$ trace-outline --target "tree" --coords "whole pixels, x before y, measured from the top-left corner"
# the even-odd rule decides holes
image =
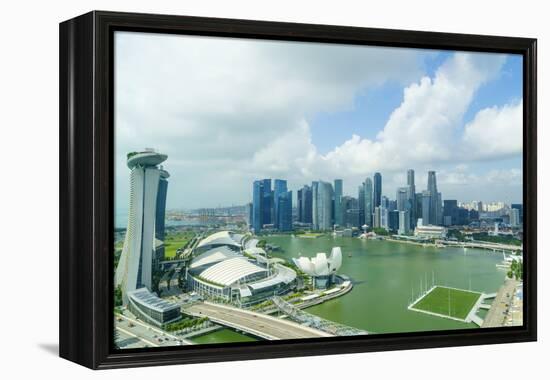
[[[115,307],[117,306],[121,306],[123,302],[122,299],[122,290],[119,284],[115,289],[114,296]]]

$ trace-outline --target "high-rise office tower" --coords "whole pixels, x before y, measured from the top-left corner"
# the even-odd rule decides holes
[[[519,213],[519,223],[522,224],[523,222],[523,205],[521,204],[511,204],[511,209],[517,209]]]
[[[384,208],[389,209],[389,200],[386,196],[382,196],[381,198],[380,207]]]
[[[382,191],[382,179],[381,174],[377,172],[377,173],[374,174],[373,189],[373,207],[379,207],[381,203]]]
[[[399,211],[399,225],[398,234],[401,235],[405,235],[409,233],[410,231],[410,219],[409,212],[407,211]]]
[[[319,230],[319,215],[318,208],[319,210],[318,204],[319,182],[313,180],[312,185],[312,226],[313,230]]]
[[[416,208],[416,196],[415,177],[415,173],[413,169],[409,169],[407,172],[407,185],[409,189],[409,198],[411,206],[409,214],[411,220],[410,227],[413,228],[416,224],[417,215]]]
[[[301,223],[312,223],[312,190],[310,186],[305,185],[302,189],[302,202],[300,206],[301,210],[300,215],[301,213]]]
[[[292,224],[292,191],[285,191],[287,192],[280,193],[276,199],[277,205],[277,209],[276,207],[278,213],[277,218],[278,223],[277,228],[281,231],[291,231],[293,227]]]
[[[274,221],[274,212],[273,208],[274,205],[273,192],[271,188],[271,179],[262,179],[263,190],[263,194],[262,209],[263,214],[262,219],[262,224],[272,224]]]
[[[252,213],[252,221],[251,223],[255,233],[259,233],[261,231],[263,224],[263,217],[264,213],[263,210],[264,200],[263,181],[257,180],[253,182],[253,190]]]
[[[397,189],[396,196],[397,207],[395,208],[399,211],[403,211],[411,209],[410,208],[410,198],[409,187],[401,187]]]
[[[371,178],[366,178],[364,184],[365,192],[364,190],[365,214],[365,222],[369,227],[373,227],[373,213],[374,209],[373,202],[373,184]]]
[[[359,216],[358,221],[359,227],[363,226],[365,223],[366,218],[365,217],[365,184],[363,183],[358,189],[358,196],[357,200],[358,206],[358,214]]]
[[[385,229],[388,230],[389,230],[389,212],[387,208],[381,207],[379,208],[380,218],[380,227]]]
[[[436,225],[440,224],[439,220],[441,205],[438,206],[440,198],[438,195],[437,183],[436,179],[436,175],[435,171],[428,171],[428,184],[427,190],[430,194],[429,217],[428,221],[424,220],[424,225],[429,224]]]
[[[427,225],[432,224],[431,221],[431,217],[432,199],[431,192],[427,190],[426,190],[422,192],[422,211],[421,216],[423,225]]]
[[[442,225],[443,223],[442,196],[441,192],[438,192],[437,195],[436,211],[436,225]]]
[[[279,228],[278,214],[278,197],[283,193],[287,192],[287,180],[276,179],[274,180],[273,195],[273,206],[274,204],[273,213],[274,217],[272,221],[276,228]]]
[[[318,185],[317,204],[317,209],[319,225],[319,230],[328,230],[332,229],[332,211],[333,189],[331,184],[327,182],[319,181]]]
[[[378,207],[374,207],[373,216],[373,228],[380,228],[381,226],[381,208],[377,206]]]
[[[511,208],[509,213],[510,225],[512,227],[519,227],[521,223],[520,222],[520,216],[519,209],[515,208]]]
[[[164,222],[160,223],[159,219],[163,217],[165,212],[168,173],[158,166],[167,159],[167,155],[158,153],[149,149],[142,152],[129,153],[127,157],[127,165],[131,171],[130,178],[130,205],[126,235],[120,260],[116,269],[115,284],[122,287],[123,301],[127,302],[126,293],[142,287],[152,290],[153,261],[156,257],[157,236],[164,236]]]
[[[343,224],[343,217],[344,215],[342,205],[343,187],[343,183],[342,179],[335,179],[334,182],[334,223],[340,226],[344,225]]]
[[[399,217],[400,211],[396,210],[389,210],[388,213],[388,229],[392,231],[397,231],[399,228]]]
[[[458,204],[457,200],[443,200],[443,217],[442,224],[445,226],[449,226],[458,224]]]
[[[303,198],[304,188],[301,188],[297,190],[297,203],[296,207],[297,215],[297,220],[298,222],[302,222],[303,220],[303,214],[302,216],[303,210]]]

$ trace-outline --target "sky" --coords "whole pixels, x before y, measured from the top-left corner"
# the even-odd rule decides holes
[[[313,180],[344,179],[344,194],[357,196],[357,187],[375,172],[381,172],[383,194],[394,200],[396,188],[406,185],[406,169],[415,169],[417,193],[427,187],[427,170],[435,170],[443,199],[498,201],[522,203],[522,56],[516,55],[294,42],[122,32],[115,32],[115,205],[117,212],[128,209],[130,172],[126,165],[126,153],[151,148],[169,156],[163,167],[170,173],[167,208],[188,209],[246,204],[252,200],[252,180],[266,178],[287,179],[289,189],[294,191]]]

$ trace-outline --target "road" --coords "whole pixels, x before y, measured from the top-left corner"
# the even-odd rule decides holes
[[[258,313],[229,306],[204,302],[185,307],[184,312],[192,315],[202,317],[206,316],[213,322],[257,336],[269,340],[312,338],[329,337],[333,335],[297,323]]]
[[[115,327],[119,335],[117,342],[121,347],[128,348],[145,347],[147,346],[152,347],[169,346],[193,344],[193,342],[182,337],[171,334],[153,326],[151,326],[135,319],[125,315],[117,314],[115,321]]]

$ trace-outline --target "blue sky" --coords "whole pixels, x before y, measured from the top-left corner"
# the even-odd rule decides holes
[[[318,179],[329,181],[342,177],[345,192],[355,196],[358,184],[378,170],[383,175],[383,194],[394,199],[396,188],[404,185],[406,169],[416,169],[418,191],[424,190],[427,170],[436,170],[440,189],[444,199],[520,202],[522,197],[522,124],[522,57],[513,55],[267,41],[117,32],[115,39],[115,62],[116,208],[127,209],[129,173],[124,161],[126,152],[152,147],[169,155],[164,167],[171,173],[168,200],[168,208],[193,208],[246,203],[251,199],[251,181],[260,178],[286,178],[292,190]]]

